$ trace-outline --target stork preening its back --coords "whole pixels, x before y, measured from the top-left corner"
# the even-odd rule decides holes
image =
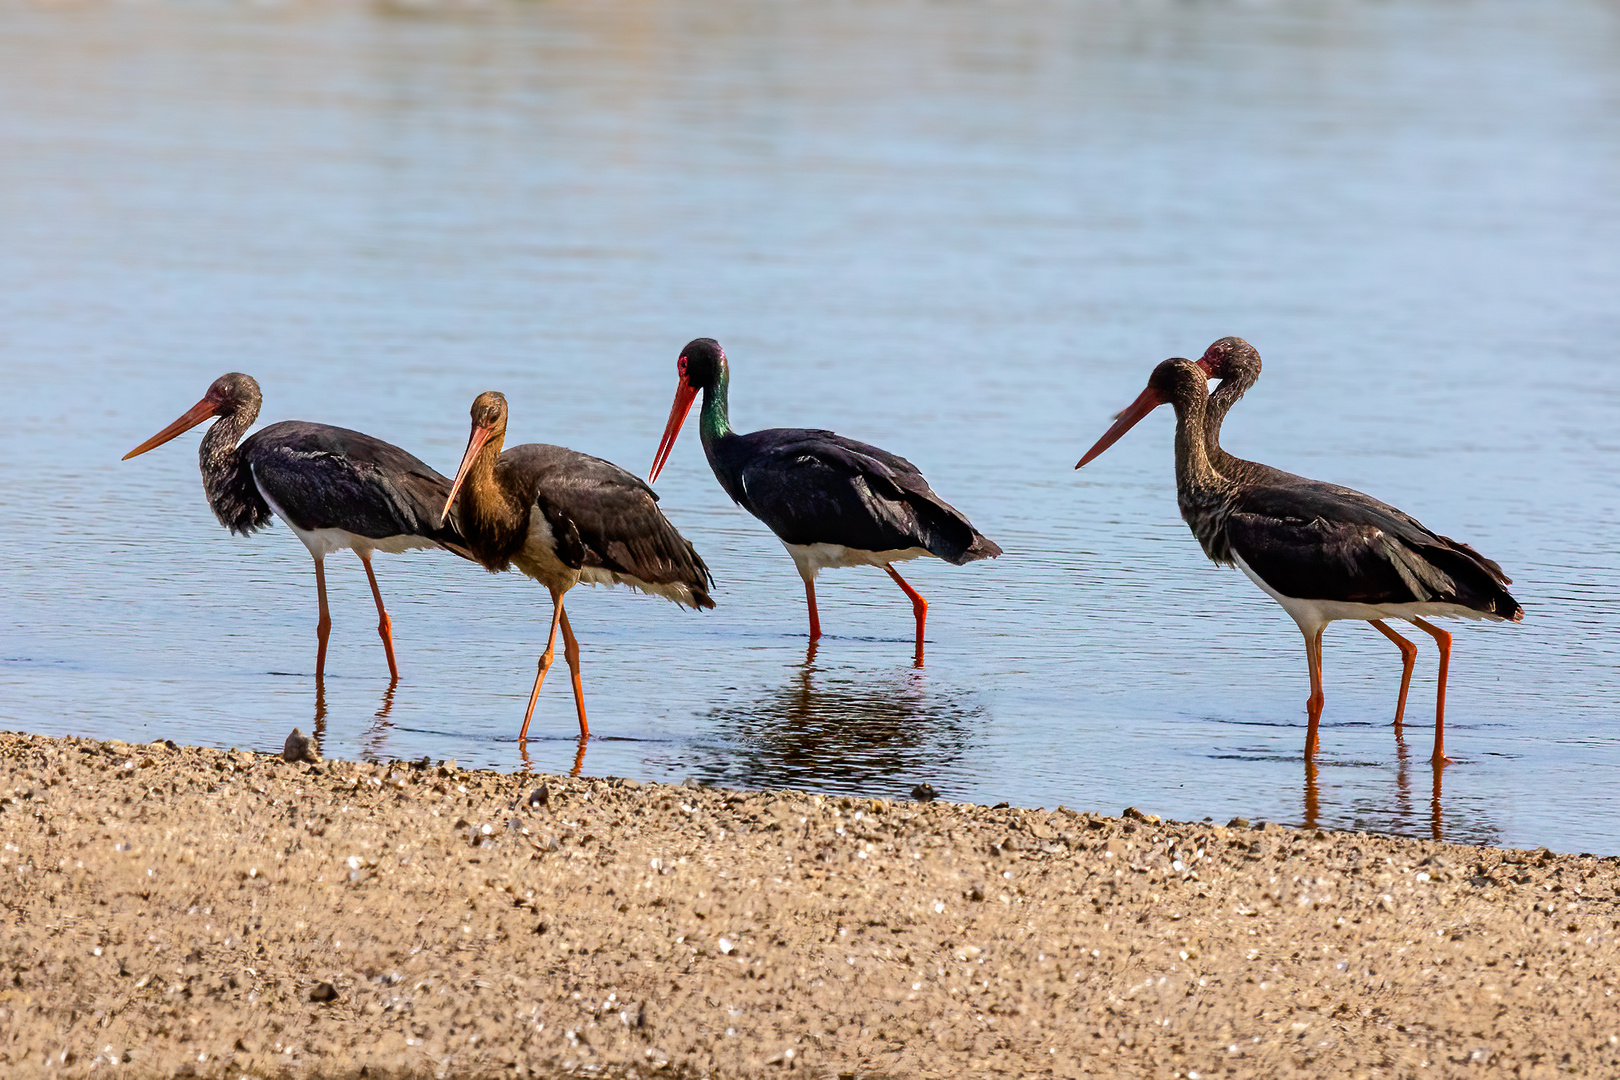
[[[1230,410],[1258,380],[1263,366],[1258,351],[1241,337],[1225,337],[1211,344],[1197,362],[1209,377],[1221,380],[1209,398],[1206,425],[1207,449],[1215,472],[1235,482],[1312,486],[1356,500],[1368,500],[1393,513],[1406,515],[1355,490],[1302,477],[1264,464],[1235,457],[1222,448],[1219,440],[1223,421]],[[1402,656],[1402,672],[1394,721],[1399,735],[1418,650],[1416,646],[1392,629],[1380,618],[1369,623],[1398,647]],[[1420,530],[1421,525],[1408,518]]]

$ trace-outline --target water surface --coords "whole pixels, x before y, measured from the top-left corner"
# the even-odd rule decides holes
[[[808,661],[801,583],[775,538],[723,496],[689,429],[658,485],[667,512],[715,568],[718,609],[695,615],[653,598],[582,588],[571,595],[593,724],[587,773],[902,796],[926,780],[947,799],[1301,822],[1578,851],[1620,852],[1620,616],[1615,466],[1620,307],[1620,10],[1599,2],[1514,3],[560,3],[0,6],[0,668],[0,724],[32,730],[268,748],[319,718],[327,754],[448,758],[507,770],[525,765],[515,738],[549,610],[543,588],[432,552],[378,559],[405,679],[390,691],[364,575],[346,552],[328,561],[335,627],[323,694],[313,686],[315,591],[308,554],[282,526],[245,540],[225,535],[202,500],[193,435],[129,463],[118,457],[189,406],[222,371],[248,371],[265,387],[266,415],[358,426],[450,471],[461,456],[472,397],[498,388],[512,403],[512,440],[558,442],[645,472],[662,428],[681,344],[711,334],[729,350],[737,426],[827,426],[905,454],[1007,554],[966,568],[915,563],[905,572],[931,602],[927,666],[911,667],[909,605],[877,571],[831,571],[819,588],[827,637]],[[1071,466],[1163,359],[1236,332],[1262,349],[1267,374],[1225,429],[1234,452],[1372,492],[1501,561],[1528,613],[1522,626],[1456,625],[1443,788],[1426,767],[1436,660],[1425,638],[1404,744],[1388,728],[1400,666],[1393,648],[1364,626],[1330,628],[1321,770],[1308,782],[1301,761],[1307,676],[1294,624],[1243,578],[1207,563],[1175,512],[1167,409],[1079,474]],[[572,705],[562,677],[544,691],[527,754],[534,769],[567,770],[576,758]]]

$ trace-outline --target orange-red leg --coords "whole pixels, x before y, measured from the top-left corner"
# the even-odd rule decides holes
[[[391,633],[391,620],[385,608],[376,579],[369,554],[357,549],[356,553],[363,563],[379,614],[378,632],[382,639],[392,680],[397,682],[399,678]]]
[[[315,707],[312,725],[312,740],[318,753],[326,730],[326,721],[328,710],[326,702],[324,686],[324,677],[320,674],[316,675],[316,688]]]
[[[805,578],[804,582],[808,607],[810,627],[809,636],[813,644],[822,634],[819,620],[813,578]]]
[[[317,627],[318,645],[316,676],[318,681],[324,677],[324,664],[327,652],[331,624],[326,589],[323,557],[318,555],[314,558],[318,597],[318,606],[319,614]]]
[[[925,599],[911,587],[891,565],[885,564],[885,570],[911,600],[916,622],[915,664],[922,665],[924,652],[924,637],[927,603]]]
[[[1433,768],[1433,783],[1431,799],[1431,838],[1436,841],[1443,841],[1442,787],[1443,763],[1434,763]]]
[[[519,738],[520,744],[524,742],[538,696],[547,673],[554,659],[554,646],[563,612],[561,593],[553,593],[554,611],[546,648],[539,658],[537,674],[529,700]]]
[[[398,685],[397,680],[391,680],[382,696],[380,707],[374,714],[374,719],[365,732],[366,755],[372,760],[383,757],[389,731],[393,725],[389,718],[393,706]]]
[[[1403,656],[1403,670],[1396,713],[1393,723],[1398,733],[1403,723],[1404,710],[1413,673],[1418,650],[1415,645],[1394,631],[1381,620],[1369,620],[1370,624],[1397,645]]]
[[[1305,757],[1307,761],[1312,761],[1319,747],[1319,722],[1325,703],[1321,659],[1321,645],[1325,625],[1312,634],[1306,634],[1307,659],[1311,685],[1311,694],[1307,701],[1308,723]]]
[[[1309,830],[1317,828],[1320,811],[1320,799],[1318,785],[1318,770],[1314,761],[1307,758],[1305,765],[1304,811],[1303,828]]]
[[[1446,689],[1449,666],[1449,657],[1452,638],[1449,633],[1419,618],[1411,618],[1410,622],[1434,638],[1440,653],[1436,710],[1436,727],[1433,753],[1430,760],[1434,765],[1443,765],[1452,761],[1444,752],[1443,741],[1443,731]]]
[[[571,679],[580,729],[580,738],[584,740],[589,734],[580,669],[580,650],[564,610],[560,617],[559,623],[565,645],[565,659],[570,670]],[[583,760],[583,741],[580,762]]]

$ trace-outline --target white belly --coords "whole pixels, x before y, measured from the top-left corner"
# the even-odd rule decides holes
[[[522,549],[511,559],[520,571],[560,595],[582,580],[582,572],[568,566],[557,557],[554,534],[543,513],[531,511],[528,531]]]
[[[824,568],[868,565],[882,567],[892,562],[909,560],[924,556],[932,557],[932,553],[921,547],[874,552],[826,543],[796,545],[784,543],[785,548],[793,558],[802,577],[807,581],[813,580],[818,572]]]
[[[1458,617],[1477,620],[1502,621],[1500,617],[1457,604],[1442,602],[1425,602],[1374,604],[1316,599],[1303,599],[1285,596],[1266,584],[1234,550],[1234,560],[1243,573],[1287,612],[1307,636],[1313,636],[1317,630],[1331,621],[1344,620],[1368,621],[1394,618],[1408,621],[1418,617]]]
[[[347,548],[366,554],[376,551],[396,553],[414,549],[431,548],[440,546],[433,540],[420,536],[405,534],[382,538],[365,537],[339,528],[305,530],[294,525],[286,512],[259,486],[260,493],[272,511],[304,544],[314,558],[320,559],[330,552]]]
[[[688,607],[698,608],[690,587],[682,583],[662,584],[647,582],[633,575],[618,573],[604,568],[587,566],[576,570],[568,566],[557,557],[553,531],[542,513],[536,511],[531,514],[529,530],[522,551],[511,560],[524,573],[559,594],[565,593],[576,584],[613,586],[621,584],[636,590],[661,596]]]

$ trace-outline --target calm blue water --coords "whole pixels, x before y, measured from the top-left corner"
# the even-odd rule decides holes
[[[907,455],[1008,554],[965,568],[913,563],[907,575],[931,601],[927,667],[911,668],[909,606],[876,570],[824,574],[822,647],[807,664],[802,586],[775,538],[723,496],[688,429],[659,485],[666,510],[715,569],[720,608],[699,616],[656,599],[582,588],[570,595],[594,729],[586,772],[897,796],[926,779],[947,799],[1357,826],[1458,840],[1620,853],[1620,525],[1615,464],[1620,444],[1620,9],[1594,3],[814,3],[547,3],[0,6],[0,726],[271,749],[321,717],[328,755],[438,756],[507,770],[523,765],[515,738],[550,608],[543,588],[429,552],[378,559],[405,678],[391,694],[363,573],[346,552],[329,561],[335,627],[323,702],[313,688],[315,588],[306,550],[281,526],[247,540],[226,536],[202,500],[193,435],[129,463],[118,457],[185,409],[225,370],[249,371],[265,386],[266,416],[338,422],[398,442],[448,472],[461,457],[473,395],[498,388],[511,400],[513,441],[556,441],[646,472],[668,408],[679,346],[701,333],[727,345],[738,427],[827,426]],[[1435,653],[1424,639],[1404,748],[1390,734],[1399,658],[1371,629],[1338,623],[1328,632],[1322,768],[1309,786],[1301,763],[1307,674],[1294,624],[1242,577],[1208,565],[1175,512],[1168,409],[1079,474],[1071,466],[1162,360],[1235,332],[1262,349],[1267,375],[1226,426],[1234,452],[1375,493],[1501,561],[1528,613],[1522,626],[1456,624],[1443,791],[1427,768]],[[544,692],[528,750],[534,769],[569,769],[576,728],[565,678]]]

